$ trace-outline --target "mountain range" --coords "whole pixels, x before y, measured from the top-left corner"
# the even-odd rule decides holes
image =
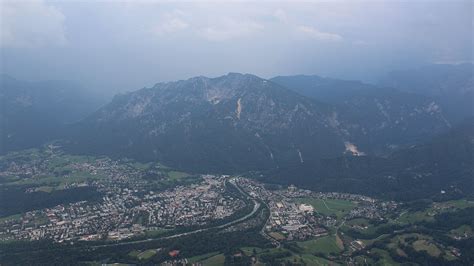
[[[59,137],[62,126],[76,122],[94,111],[102,102],[97,98],[92,96],[88,93],[79,84],[69,81],[50,81],[30,82],[18,80],[6,75],[0,75],[0,154],[13,150],[28,148],[40,145],[46,141]]]
[[[173,82],[159,83],[152,87],[117,95],[108,103],[99,108],[99,103],[74,84],[67,82],[22,82],[3,75],[0,98],[3,109],[0,116],[3,151],[32,147],[53,139],[62,139],[63,148],[70,153],[105,155],[113,157],[127,157],[142,161],[158,161],[175,168],[197,173],[217,172],[234,174],[251,172],[262,178],[270,177],[273,181],[316,186],[323,190],[347,190],[372,194],[383,193],[392,198],[405,194],[407,198],[453,190],[465,192],[461,184],[469,182],[472,175],[472,126],[471,112],[461,104],[456,108],[455,100],[472,92],[472,79],[463,70],[459,75],[450,74],[449,82],[436,76],[433,83],[445,88],[438,94],[428,90],[429,85],[417,87],[406,84],[424,84],[431,79],[429,74],[420,75],[420,81],[414,81],[418,75],[392,74],[380,85],[372,85],[359,82],[303,75],[278,77],[265,79],[249,74],[230,73],[217,78],[199,77]],[[447,73],[458,73],[457,65]],[[409,187],[410,193],[403,192]]]
[[[474,186],[474,118],[463,120],[462,123],[446,132],[416,145],[399,149],[387,157],[367,156],[344,156],[322,159],[316,163],[309,165],[296,166],[254,174],[258,178],[283,184],[296,184],[323,191],[341,191],[353,193],[359,193],[399,200],[411,200],[431,197],[438,198],[454,198],[464,196],[473,196]]]
[[[333,115],[335,111],[332,106],[317,102],[292,92],[270,81],[247,74],[231,73],[217,78],[197,77],[182,81],[158,84],[153,87],[115,97],[110,103],[76,125],[72,131],[79,133],[72,138],[72,150],[85,152],[93,150],[99,153],[129,155],[142,160],[159,160],[171,166],[192,171],[220,171],[233,172],[273,168],[283,164],[292,164],[324,157],[336,156],[344,152],[345,135],[338,126]]]
[[[339,115],[345,117],[347,125],[342,125],[347,130],[355,143],[367,153],[383,154],[391,151],[399,146],[416,143],[426,138],[445,131],[451,127],[451,123],[446,119],[444,111],[436,100],[428,96],[398,90],[393,88],[379,87],[356,81],[350,81],[312,76],[300,75],[296,76],[282,76],[276,77],[271,80],[301,95],[333,105],[339,110]]]
[[[107,105],[74,126],[69,136],[73,135],[69,147],[76,152],[94,152],[111,155],[130,156],[143,160],[157,160],[174,167],[194,171],[215,171],[232,172],[269,169],[314,162],[322,158],[336,157],[344,154],[359,155],[387,152],[400,145],[406,145],[447,130],[450,126],[436,102],[428,97],[344,81],[330,80],[328,87],[338,95],[335,100],[290,89],[294,88],[289,81],[307,78],[327,83],[325,79],[314,77],[281,77],[269,80],[248,74],[231,73],[217,78],[198,77],[176,82],[160,83],[154,86],[116,97]]]
[[[430,96],[438,101],[449,119],[453,122],[460,122],[467,116],[474,116],[474,65],[469,63],[455,65],[445,64],[434,64],[425,66],[415,69],[396,71],[391,72],[378,83],[382,86],[389,86],[404,91],[416,93]]]

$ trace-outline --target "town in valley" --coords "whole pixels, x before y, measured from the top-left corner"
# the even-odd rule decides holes
[[[38,208],[33,203],[25,212],[4,214],[0,221],[0,241],[4,243],[19,241],[50,241],[57,244],[78,245],[99,243],[104,246],[126,243],[130,245],[163,240],[187,238],[213,231],[224,233],[243,231],[258,227],[257,234],[268,243],[266,248],[236,251],[256,262],[265,259],[265,250],[284,250],[288,246],[296,245],[304,254],[313,245],[318,246],[324,243],[333,249],[301,261],[340,259],[353,263],[360,257],[366,260],[362,252],[369,252],[375,240],[363,238],[366,232],[372,233],[382,226],[395,225],[416,243],[424,243],[421,248],[436,250],[435,254],[454,260],[462,254],[456,247],[445,247],[433,240],[428,239],[401,226],[410,224],[409,215],[416,219],[417,215],[398,202],[378,199],[363,195],[335,192],[317,192],[293,185],[284,186],[267,184],[255,179],[241,176],[201,174],[193,175],[171,169],[160,164],[144,164],[129,160],[116,160],[105,157],[98,158],[68,155],[57,146],[49,145],[42,149],[10,154],[1,159],[0,175],[4,192],[12,185],[21,185],[23,195],[46,195],[53,196],[57,193],[76,193],[88,191],[91,199],[76,199],[69,201]],[[130,256],[143,262],[162,252],[166,253],[163,263],[201,265],[199,261],[187,256],[178,249],[170,251],[161,246],[154,249],[139,250],[131,249]],[[474,202],[465,201],[434,203],[422,219],[429,219],[452,208],[463,208],[474,206]],[[464,231],[450,232],[453,239],[462,239],[471,236],[472,232],[466,226]],[[296,255],[294,250],[284,254],[294,259]],[[390,237],[385,232],[374,238]],[[51,177],[47,172],[56,174]]]

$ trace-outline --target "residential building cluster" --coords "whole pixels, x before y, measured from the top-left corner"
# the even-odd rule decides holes
[[[252,197],[260,199],[266,204],[270,211],[270,215],[264,227],[264,232],[268,238],[272,238],[277,241],[290,240],[304,240],[315,237],[327,235],[330,227],[336,227],[344,224],[345,220],[356,218],[362,218],[383,220],[385,215],[397,208],[397,204],[393,202],[380,201],[366,196],[353,194],[332,192],[316,192],[308,190],[300,189],[292,185],[286,189],[272,190],[266,188],[264,184],[255,180],[239,177],[235,181],[246,193]],[[313,206],[307,203],[303,203],[304,199],[337,200],[351,201],[355,206],[342,217],[337,217],[334,215],[325,215]]]
[[[100,182],[96,184],[104,194],[103,198],[96,202],[83,201],[27,212],[18,219],[10,219],[0,223],[0,239],[27,239],[31,240],[50,239],[58,242],[82,240],[97,240],[102,239],[119,240],[142,235],[148,231],[153,231],[180,227],[205,225],[211,221],[225,218],[246,205],[243,201],[230,195],[226,191],[226,178],[209,175],[204,175],[200,183],[177,187],[163,191],[144,191],[137,189],[123,188],[119,186],[104,186]]]

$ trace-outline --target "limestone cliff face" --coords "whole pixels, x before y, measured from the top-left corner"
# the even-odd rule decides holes
[[[357,144],[358,149],[364,152],[374,153],[387,152],[404,145],[411,145],[446,131],[453,125],[438,100],[428,95],[418,94],[385,87],[380,87],[355,81],[349,81],[311,76],[298,75],[300,76],[282,76],[276,77],[271,80],[301,95],[336,106],[338,112],[333,114],[332,123],[337,125],[345,133],[347,138]],[[351,145],[349,151],[354,149]]]
[[[322,158],[341,155],[345,150],[346,137],[337,124],[333,122],[336,111],[331,106],[308,99],[267,80],[251,75],[231,73],[225,76],[214,78],[197,77],[182,81],[163,83],[131,93],[118,96],[109,104],[76,126],[81,135],[73,138],[74,148],[89,147],[100,153],[120,153],[137,157],[142,159],[161,160],[175,166],[203,170],[218,170],[223,169],[246,170],[272,168],[287,164],[298,164]]]
[[[441,108],[432,99],[411,97],[408,101],[404,94],[393,92],[379,92],[371,88],[355,93],[348,91],[347,95],[337,91],[337,84],[333,84],[335,94],[339,94],[337,102],[322,98],[324,102],[259,77],[247,74],[231,73],[217,78],[197,77],[181,81],[157,84],[153,87],[118,96],[110,103],[74,127],[70,146],[72,150],[133,157],[144,160],[159,160],[172,166],[195,171],[239,171],[258,170],[314,163],[323,158],[337,157],[344,154],[358,156],[365,155],[410,141],[416,137],[448,128],[449,124],[443,120]]]

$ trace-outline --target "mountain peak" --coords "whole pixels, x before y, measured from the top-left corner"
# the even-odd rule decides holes
[[[253,74],[245,73],[233,72],[229,72],[229,73],[217,78],[244,78],[263,79]]]
[[[226,82],[224,81],[232,82],[241,81],[239,82],[260,81],[267,81],[253,74],[230,72],[228,74],[212,78],[204,76],[197,76],[182,80],[167,82],[161,82],[157,83],[152,87],[154,88],[173,87],[182,85],[188,86],[194,84],[198,84],[200,83],[205,84],[211,82],[211,81],[216,82]]]
[[[341,155],[344,151],[344,141],[328,120],[332,111],[326,106],[299,95],[272,82],[250,74],[230,73],[216,78],[196,77],[181,81],[157,84],[154,88],[140,90],[116,99],[83,122],[77,125],[80,129],[74,131],[82,133],[76,139],[79,144],[74,149],[90,148],[100,153],[108,153],[113,152],[136,155],[139,160],[159,160],[174,166],[178,166],[192,170],[223,170],[232,171],[238,169],[254,170],[274,167],[280,164],[310,162],[316,158]],[[105,131],[112,132],[104,139],[89,137],[101,134]],[[311,141],[315,138],[325,139],[322,143]]]

